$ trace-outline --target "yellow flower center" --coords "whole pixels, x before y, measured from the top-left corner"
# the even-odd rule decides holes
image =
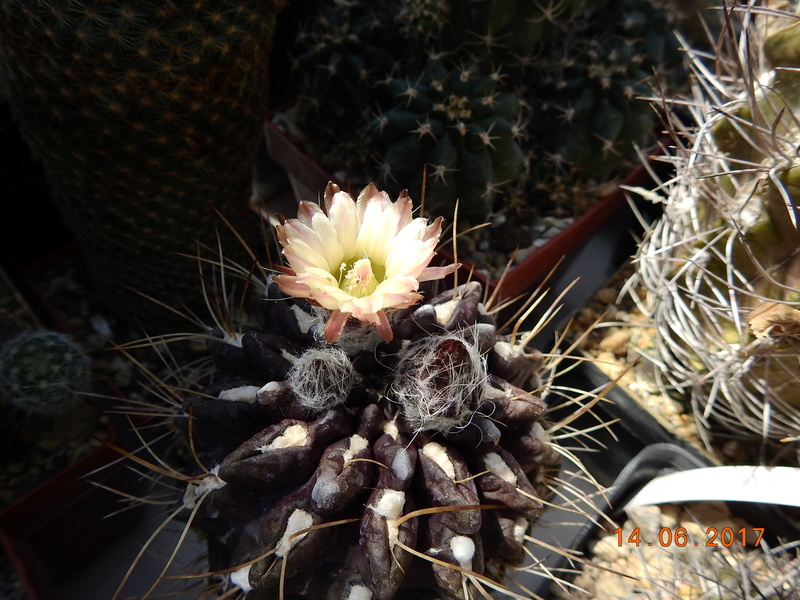
[[[373,294],[379,283],[373,271],[371,262],[369,258],[363,258],[353,262],[349,269],[347,265],[343,263],[339,270],[344,273],[344,279],[340,284],[341,289],[353,296],[359,298]]]

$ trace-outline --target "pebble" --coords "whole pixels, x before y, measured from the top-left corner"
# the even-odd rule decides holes
[[[631,337],[631,329],[619,329],[612,332],[601,340],[598,345],[599,350],[608,351],[619,357],[626,356],[628,352],[628,348]]]

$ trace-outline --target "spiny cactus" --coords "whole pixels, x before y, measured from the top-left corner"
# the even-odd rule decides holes
[[[434,214],[452,215],[457,199],[459,203],[459,216],[469,220],[480,221],[491,211],[495,200],[504,187],[513,187],[525,168],[525,157],[519,141],[524,134],[522,109],[517,98],[502,89],[500,71],[486,72],[475,62],[449,68],[440,60],[430,59],[421,74],[391,80],[386,84],[394,99],[394,106],[377,116],[374,124],[381,138],[382,152],[382,186],[392,189],[401,181],[416,195],[422,192],[423,175],[427,175],[425,190],[426,204]]]
[[[59,210],[80,244],[101,298],[123,319],[147,314],[151,329],[157,327],[157,313],[170,330],[175,327],[171,312],[158,313],[158,307],[126,287],[174,305],[193,303],[199,309],[200,289],[180,254],[196,255],[198,242],[216,247],[216,230],[233,245],[235,239],[210,206],[221,212],[240,233],[247,236],[252,165],[267,109],[267,74],[271,35],[280,1],[200,2],[187,3],[130,1],[120,2],[59,0],[33,3],[11,0],[0,4],[0,90],[6,95],[22,133],[44,166]]]
[[[730,20],[742,19],[742,37],[730,37],[716,59],[717,73],[695,56],[695,96],[690,103],[677,99],[678,106],[690,106],[692,122],[685,125],[669,113],[678,144],[673,159],[678,175],[663,185],[664,213],[642,244],[637,255],[637,275],[632,283],[648,290],[644,311],[653,318],[659,334],[656,363],[662,367],[666,382],[690,393],[697,417],[704,425],[720,425],[741,435],[791,441],[800,439],[800,353],[798,251],[800,244],[797,213],[798,188],[796,184],[800,105],[797,69],[800,65],[800,29],[791,15],[772,12],[757,16],[746,10],[729,13]]]
[[[437,47],[438,51],[463,54],[494,68],[501,67],[516,79],[525,75],[527,69],[535,64],[547,50],[562,43],[564,37],[574,26],[585,8],[579,0],[545,0],[541,2],[493,0],[453,0],[450,4],[447,26],[443,28]]]
[[[0,398],[25,413],[48,416],[63,414],[75,408],[76,398],[89,380],[91,358],[67,334],[46,330],[24,331],[0,347]]]
[[[401,39],[394,29],[387,27],[381,1],[367,4],[335,3],[324,7],[301,32],[296,42],[293,70],[301,80],[297,85],[301,91],[294,118],[307,125],[309,140],[319,158],[326,163],[338,158],[335,164],[348,174],[362,172],[364,165],[348,163],[348,157],[353,156],[362,161],[369,151],[349,152],[341,147],[352,139],[363,144],[360,133],[375,105],[376,82],[383,80],[391,72],[398,69],[403,47]]]
[[[267,278],[254,326],[211,331],[205,337],[213,364],[208,381],[191,393],[182,384],[159,386],[176,410],[173,420],[191,457],[183,472],[173,474],[182,491],[173,515],[183,515],[209,539],[210,581],[217,591],[255,599],[298,596],[311,599],[476,598],[494,589],[514,597],[503,577],[525,558],[528,530],[544,509],[549,488],[564,450],[556,444],[544,415],[548,407],[537,394],[549,359],[527,348],[532,333],[501,335],[476,281],[435,293],[434,280],[453,270],[426,266],[438,241],[442,224],[412,217],[412,199],[402,195],[395,203],[369,185],[356,201],[332,185],[326,190],[323,206],[302,202],[296,219],[283,220],[277,231],[288,265]],[[418,288],[413,280],[429,282]]]
[[[577,177],[601,182],[609,179],[624,162],[636,158],[635,145],[642,147],[653,138],[656,115],[646,98],[652,95],[656,72],[668,82],[676,80],[672,73],[681,63],[677,40],[672,32],[667,12],[650,1],[630,0],[626,2],[603,2],[586,9],[572,29],[564,35],[564,42],[536,62],[525,96],[532,109],[532,136],[541,149],[539,153],[550,159],[540,163],[540,170],[546,171],[572,169]]]

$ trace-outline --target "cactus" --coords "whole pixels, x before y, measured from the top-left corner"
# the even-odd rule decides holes
[[[525,166],[525,156],[520,144],[522,109],[516,97],[502,90],[500,82],[502,75],[496,71],[487,74],[477,63],[466,63],[458,67],[449,68],[439,60],[430,59],[421,75],[391,79],[387,85],[394,99],[393,106],[378,116],[374,122],[382,142],[382,185],[390,189],[402,181],[416,198],[421,195],[423,175],[427,175],[424,201],[434,214],[452,215],[457,199],[459,203],[459,216],[472,221],[480,221],[492,210],[495,199],[504,188],[511,187],[520,178]]]
[[[173,516],[182,515],[208,539],[210,591],[262,598],[302,596],[309,599],[372,598],[476,598],[493,589],[517,598],[507,576],[525,559],[528,530],[542,512],[563,454],[546,420],[541,375],[558,365],[527,346],[534,333],[500,333],[480,284],[471,282],[437,291],[433,280],[453,270],[421,266],[437,243],[441,222],[411,217],[412,200],[403,194],[394,204],[369,185],[356,201],[330,184],[323,205],[301,202],[297,219],[286,219],[276,228],[288,265],[266,279],[263,301],[245,328],[231,323],[204,336],[212,363],[209,375],[191,389],[180,381],[160,386],[176,410],[170,425],[178,425],[181,446],[194,458],[165,483],[180,494]],[[361,300],[385,317],[353,313],[328,334],[339,313]],[[426,284],[404,295],[400,284],[418,276]],[[398,261],[413,275],[392,276]],[[399,240],[382,262],[387,238]],[[539,573],[537,565],[521,567]],[[350,253],[360,258],[350,266]]]
[[[25,413],[42,416],[56,416],[76,409],[75,399],[89,380],[90,359],[79,345],[66,334],[47,330],[24,331],[5,343],[0,350],[0,398]]]
[[[267,73],[271,35],[280,1],[227,3],[119,2],[56,0],[52,2],[4,2],[0,8],[0,89],[8,98],[13,114],[35,155],[43,162],[59,210],[81,246],[99,295],[122,319],[147,315],[150,328],[156,328],[160,314],[164,329],[175,329],[174,315],[126,289],[131,288],[167,303],[201,310],[199,285],[180,254],[196,255],[198,242],[216,247],[216,231],[232,245],[234,238],[210,206],[216,208],[243,235],[247,235],[252,167],[267,109]]]
[[[748,10],[727,15],[734,23],[741,14],[743,32],[741,47],[732,36],[716,58],[717,75],[698,57],[694,57],[696,84],[694,101],[675,100],[682,111],[690,105],[693,122],[684,125],[671,113],[667,114],[679,145],[672,159],[678,174],[663,185],[664,214],[640,246],[637,256],[637,273],[632,282],[648,291],[643,309],[653,320],[659,334],[655,362],[662,367],[666,383],[690,394],[696,416],[705,428],[721,426],[741,436],[797,441],[800,428],[800,387],[798,383],[800,316],[798,253],[800,246],[797,213],[797,149],[800,96],[796,68],[800,66],[800,30],[787,15],[776,12],[756,18]]]
[[[587,10],[565,37],[565,42],[537,61],[524,96],[532,108],[532,136],[541,147],[537,154],[550,158],[538,164],[540,171],[573,170],[573,177],[603,182],[612,177],[626,161],[636,157],[635,146],[641,147],[653,139],[653,129],[657,122],[656,115],[646,98],[653,95],[654,73],[661,74],[662,86],[677,79],[672,74],[681,63],[677,40],[672,32],[667,11],[650,1],[630,0],[620,3],[602,2]],[[545,177],[537,172],[536,180]]]
[[[292,69],[303,79],[299,84],[301,91],[300,102],[306,105],[303,109],[311,114],[301,116],[310,123],[324,123],[323,130],[332,130],[338,132],[334,144],[341,140],[341,133],[354,129],[353,124],[364,120],[370,111],[376,82],[382,80],[399,66],[402,49],[401,39],[382,20],[381,3],[377,2],[368,5],[335,3],[322,9],[298,36]],[[313,139],[320,140],[323,136],[318,135]]]
[[[561,44],[565,35],[573,28],[585,10],[584,4],[576,0],[546,0],[542,2],[491,0],[454,0],[450,3],[449,20],[440,35],[437,48],[443,52],[464,54],[488,66],[501,67],[514,79],[531,75],[526,71],[540,60],[542,53]]]

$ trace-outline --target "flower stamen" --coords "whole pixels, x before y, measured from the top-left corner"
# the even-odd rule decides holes
[[[346,272],[341,289],[346,292],[357,298],[361,298],[373,294],[379,283],[373,271],[371,262],[369,258],[363,258],[356,261],[350,269]]]

